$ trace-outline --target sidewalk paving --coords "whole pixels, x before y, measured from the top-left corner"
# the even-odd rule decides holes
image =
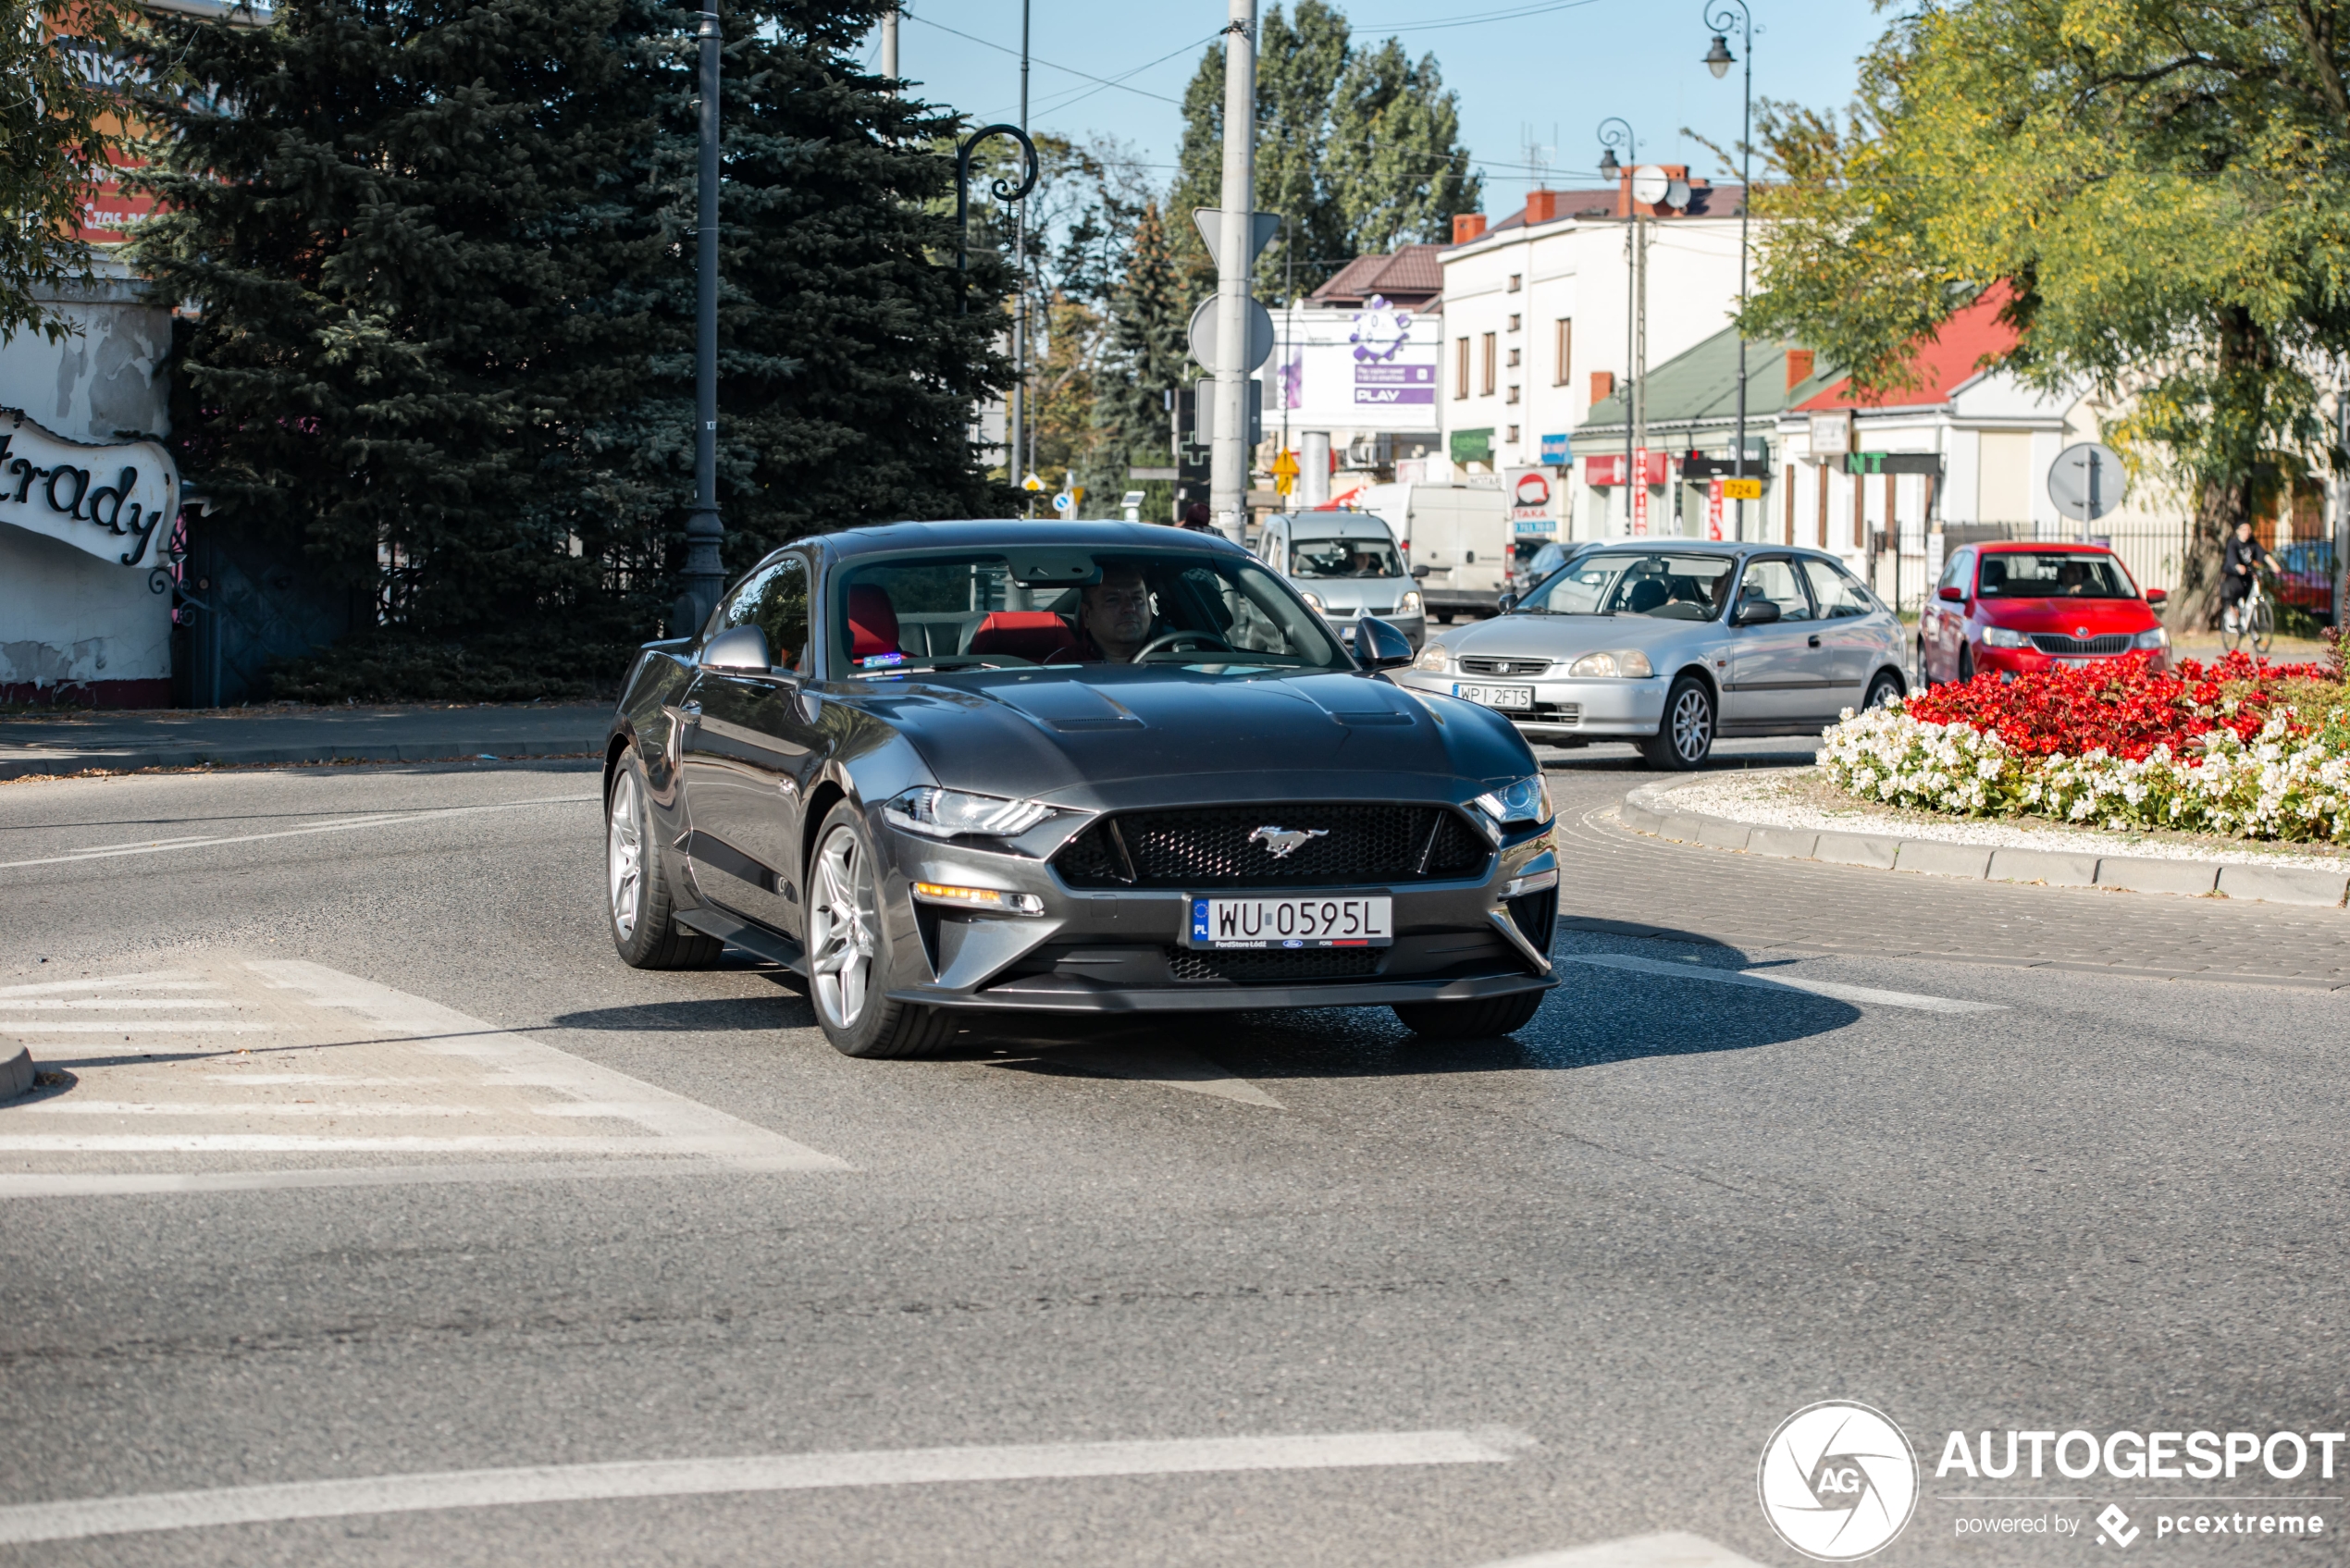
[[[600,751],[612,711],[608,704],[458,705],[414,704],[216,710],[98,710],[52,716],[0,718],[0,779],[192,766],[352,761],[423,761],[477,757],[526,758],[589,754]]]

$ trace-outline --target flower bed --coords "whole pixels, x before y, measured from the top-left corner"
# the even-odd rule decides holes
[[[1904,704],[1849,717],[1824,734],[1818,766],[1841,790],[1861,799],[1968,816],[2035,816],[2116,829],[2154,828],[2300,841],[2350,841],[2350,700],[2324,666],[2274,666],[2238,653],[2207,665],[2187,659],[2168,673],[2137,658],[2003,680],[1989,674],[1911,698]]]

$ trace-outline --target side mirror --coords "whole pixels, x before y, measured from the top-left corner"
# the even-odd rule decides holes
[[[1401,667],[1411,663],[1416,657],[1410,640],[1403,631],[1388,622],[1365,614],[1355,622],[1353,649],[1359,663],[1366,669],[1378,670]]]
[[[1433,568],[1424,565],[1416,565],[1411,570],[1411,574],[1416,580],[1424,579],[1432,573]]]
[[[1966,596],[1963,588],[1955,585],[1947,585],[1940,587],[1937,591],[1938,598],[1945,601],[1956,603],[1964,603]]]
[[[756,624],[732,628],[714,636],[705,646],[699,661],[706,668],[766,673],[772,666],[771,652],[763,631]]]
[[[1513,591],[1500,596],[1498,602],[1498,610],[1504,614],[1515,609],[1520,601],[1520,596]]]
[[[1775,601],[1765,599],[1742,599],[1734,614],[1732,624],[1738,626],[1775,623],[1782,618],[1781,607]]]
[[[2167,589],[2158,587],[2146,590],[2145,597],[2147,603],[2151,605],[2158,605],[2165,603],[2170,596]]]

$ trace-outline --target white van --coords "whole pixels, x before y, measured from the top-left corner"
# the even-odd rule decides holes
[[[1501,596],[1515,588],[1513,525],[1498,480],[1480,485],[1394,483],[1369,487],[1360,493],[1360,506],[1385,521],[1403,547],[1405,562],[1422,591],[1427,613],[1440,623],[1451,623],[1456,615],[1490,616],[1499,612]]]
[[[1352,639],[1355,617],[1366,612],[1397,626],[1417,650],[1425,636],[1424,599],[1404,567],[1397,543],[1386,523],[1373,513],[1332,511],[1275,515],[1266,518],[1253,545],[1259,558],[1288,578],[1343,638]]]

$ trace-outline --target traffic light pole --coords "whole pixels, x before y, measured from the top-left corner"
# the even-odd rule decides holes
[[[1210,511],[1215,527],[1235,543],[1244,543],[1248,471],[1247,413],[1250,275],[1253,263],[1255,0],[1231,0],[1226,42],[1220,233],[1217,259],[1218,284],[1217,320],[1218,365],[1213,390],[1215,411],[1210,452]]]

